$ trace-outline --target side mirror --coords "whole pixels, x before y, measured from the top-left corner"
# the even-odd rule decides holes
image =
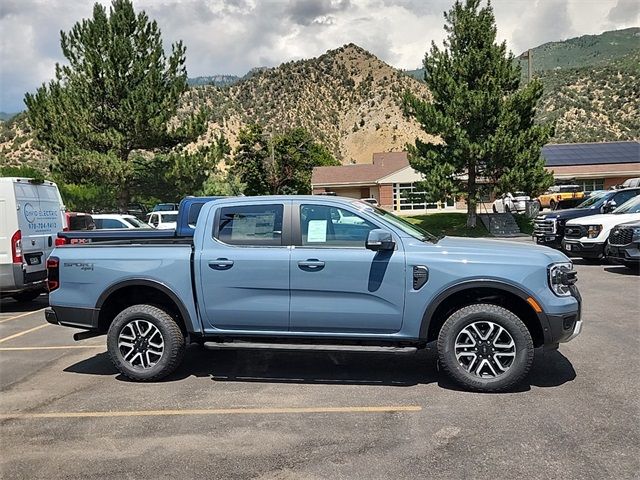
[[[379,229],[374,229],[369,232],[366,240],[365,247],[370,250],[377,251],[387,251],[395,249],[395,243],[393,237],[391,233],[385,230]]]
[[[608,213],[612,211],[617,207],[617,203],[612,199],[604,204],[603,207],[603,213]]]

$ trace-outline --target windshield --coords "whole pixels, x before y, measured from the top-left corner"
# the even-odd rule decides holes
[[[400,217],[377,207],[372,207],[373,212],[412,237],[422,241],[429,241],[433,243],[437,242],[439,239],[430,233]]]
[[[593,194],[586,200],[577,206],[576,208],[596,208],[601,206],[607,198],[605,198],[609,192],[606,191]]]
[[[135,217],[124,217],[124,220],[128,223],[137,228],[148,228],[149,226],[148,224],[144,223]]]
[[[621,214],[640,213],[640,194],[615,209],[614,214]]]
[[[177,220],[177,214],[175,213],[171,213],[173,214],[162,214],[161,217],[161,222],[164,223],[176,222]]]

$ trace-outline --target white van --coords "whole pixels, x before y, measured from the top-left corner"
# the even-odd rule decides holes
[[[19,301],[31,301],[46,289],[46,259],[54,248],[57,234],[65,228],[64,206],[56,183],[26,178],[2,177],[0,181],[0,297],[10,296]]]

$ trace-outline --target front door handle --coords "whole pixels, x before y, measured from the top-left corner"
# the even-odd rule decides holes
[[[299,261],[298,264],[299,268],[306,271],[316,271],[321,270],[325,267],[325,262],[317,259],[310,259],[303,261]]]
[[[220,258],[211,261],[210,260],[208,264],[210,268],[217,270],[226,270],[230,269],[233,265],[235,261],[225,258]]]

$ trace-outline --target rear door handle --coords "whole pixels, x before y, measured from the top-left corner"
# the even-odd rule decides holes
[[[217,270],[226,270],[230,269],[233,265],[235,261],[224,258],[217,258],[219,259],[209,261],[208,265],[209,265],[210,268]]]
[[[305,261],[298,261],[298,265],[300,269],[308,271],[313,271],[322,270],[325,265],[325,261],[320,261],[316,259],[309,259]]]

